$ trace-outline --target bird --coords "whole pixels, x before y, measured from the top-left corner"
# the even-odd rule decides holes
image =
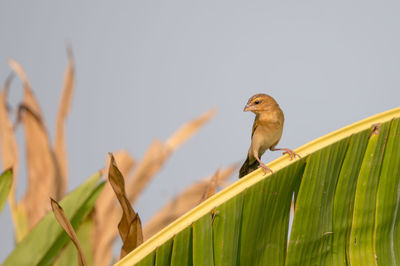
[[[256,114],[252,129],[251,144],[246,159],[239,171],[239,179],[260,167],[264,170],[264,176],[267,172],[274,172],[260,160],[261,157],[267,149],[274,151],[284,151],[283,154],[288,154],[293,160],[297,155],[300,159],[300,155],[299,155],[290,149],[286,148],[277,148],[276,146],[280,140],[282,135],[284,122],[284,114],[280,107],[273,97],[266,94],[260,93],[252,96],[248,101],[243,111],[245,112],[250,111]]]

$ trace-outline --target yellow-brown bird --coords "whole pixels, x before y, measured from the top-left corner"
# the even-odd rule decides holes
[[[259,167],[263,168],[265,175],[268,171],[272,173],[272,170],[259,160],[267,149],[274,151],[281,150],[286,151],[282,154],[288,154],[292,160],[296,156],[300,156],[291,150],[286,148],[276,148],[277,145],[282,135],[284,122],[284,115],[277,102],[270,96],[266,94],[256,94],[249,99],[244,109],[244,112],[249,111],[253,112],[256,116],[253,125],[252,132],[251,143],[246,160],[240,169],[239,174],[239,178],[240,178],[255,170]]]

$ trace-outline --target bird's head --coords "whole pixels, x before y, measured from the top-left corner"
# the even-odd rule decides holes
[[[250,111],[256,114],[263,112],[268,111],[277,106],[278,106],[277,102],[270,96],[266,94],[256,94],[249,99],[244,109],[244,112],[249,111]]]

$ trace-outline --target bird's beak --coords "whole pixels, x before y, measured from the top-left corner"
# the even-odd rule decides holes
[[[251,109],[250,110],[251,105],[249,102],[245,107],[243,111],[244,112],[250,111]]]

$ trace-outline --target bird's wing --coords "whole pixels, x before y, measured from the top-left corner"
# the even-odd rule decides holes
[[[252,138],[256,129],[258,125],[258,121],[257,116],[256,116],[254,121],[252,129],[252,133],[251,138]]]

